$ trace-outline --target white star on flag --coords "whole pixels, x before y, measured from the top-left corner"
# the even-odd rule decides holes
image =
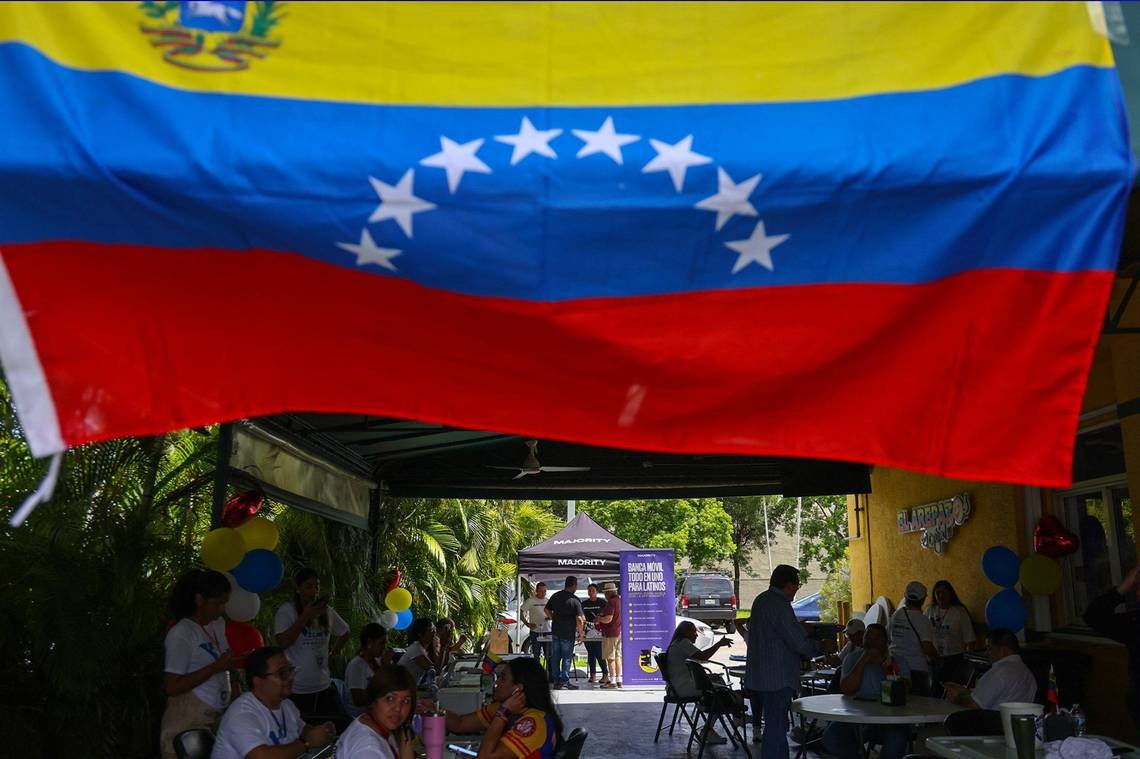
[[[692,152],[691,147],[693,140],[693,136],[689,135],[674,145],[650,138],[651,146],[657,151],[658,155],[642,168],[642,173],[648,173],[668,170],[677,193],[681,191],[687,167],[706,164],[712,162],[712,158]]]
[[[475,155],[485,141],[481,138],[463,144],[459,144],[442,135],[440,141],[442,150],[420,161],[421,165],[445,169],[450,192],[454,194],[464,173],[468,171],[476,173],[490,174],[492,170]]]
[[[585,143],[576,155],[577,159],[597,153],[603,153],[611,158],[619,165],[623,165],[622,146],[635,142],[641,139],[638,135],[616,133],[612,117],[607,117],[598,131],[581,130],[575,129],[570,131]]]
[[[530,120],[524,116],[521,123],[519,132],[514,135],[503,135],[495,136],[494,140],[514,146],[510,162],[512,166],[524,159],[529,154],[534,153],[551,158],[558,158],[555,152],[549,145],[549,141],[563,133],[563,129],[536,130]]]
[[[413,193],[414,170],[409,168],[394,187],[370,176],[369,180],[380,199],[380,204],[368,219],[370,223],[391,219],[395,220],[407,237],[412,238],[412,222],[414,213],[436,209],[436,205],[416,197]]]
[[[748,199],[761,180],[762,175],[758,174],[737,184],[722,167],[718,167],[718,194],[697,202],[696,208],[704,210],[717,211],[716,230],[720,230],[733,215],[756,216],[759,214]]]
[[[774,269],[770,252],[789,238],[790,234],[767,236],[762,219],[757,224],[750,238],[744,240],[725,242],[726,246],[738,253],[738,257],[732,269],[732,274],[736,274],[750,263],[757,263],[770,271]]]
[[[401,254],[401,250],[377,247],[368,230],[364,229],[361,233],[360,243],[356,244],[338,242],[336,246],[353,253],[357,256],[357,265],[361,266],[369,263],[378,265],[393,272],[397,271],[396,267],[391,263],[391,259]]]

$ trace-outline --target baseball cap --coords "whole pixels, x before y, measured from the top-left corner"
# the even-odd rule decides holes
[[[846,624],[844,632],[849,637],[859,632],[865,632],[865,625],[863,621],[859,619],[851,619]]]
[[[905,598],[909,601],[920,601],[926,598],[927,590],[925,586],[920,581],[912,581],[907,584],[905,591]]]

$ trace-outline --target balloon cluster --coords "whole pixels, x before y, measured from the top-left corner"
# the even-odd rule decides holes
[[[983,553],[981,561],[983,573],[993,583],[1004,588],[989,599],[985,609],[986,623],[991,628],[1002,627],[1018,633],[1024,626],[1028,615],[1026,606],[1021,596],[1013,587],[1019,581],[1024,589],[1035,595],[1050,595],[1060,587],[1062,576],[1061,568],[1056,559],[1077,551],[1080,544],[1078,536],[1066,530],[1056,517],[1047,514],[1040,519],[1034,530],[1034,554],[1022,560],[1010,549],[1004,546],[992,546]]]
[[[385,597],[385,603],[388,608],[380,616],[380,624],[387,629],[403,630],[410,626],[414,618],[411,608],[412,600],[411,592],[400,586],[402,574],[398,568],[394,570],[392,581],[389,584],[387,593]]]
[[[226,526],[213,530],[204,537],[201,552],[203,561],[207,567],[225,573],[231,584],[231,594],[225,609],[227,615],[233,622],[246,623],[253,619],[261,608],[259,595],[278,586],[283,579],[284,569],[282,561],[274,551],[279,539],[279,530],[273,522],[256,514],[265,499],[259,494],[242,493],[230,500],[223,509],[222,521]]]

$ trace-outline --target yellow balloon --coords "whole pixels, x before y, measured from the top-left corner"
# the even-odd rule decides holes
[[[1037,595],[1050,595],[1060,588],[1062,577],[1062,571],[1057,561],[1051,557],[1036,554],[1027,558],[1021,563],[1019,575],[1020,582],[1026,590]]]
[[[235,529],[223,527],[213,530],[205,536],[202,543],[201,554],[203,561],[207,567],[222,572],[230,570],[237,566],[241,561],[247,549],[243,538]]]
[[[399,612],[410,608],[412,601],[412,597],[409,591],[402,587],[398,587],[388,592],[385,599],[386,606],[393,611]]]
[[[237,532],[244,538],[246,550],[261,549],[274,550],[279,540],[279,531],[274,522],[260,516],[255,516],[237,528]]]

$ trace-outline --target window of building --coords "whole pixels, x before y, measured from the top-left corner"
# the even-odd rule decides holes
[[[1055,512],[1068,528],[1080,537],[1080,549],[1062,561],[1065,580],[1064,597],[1067,622],[1083,627],[1082,615],[1089,602],[1118,583],[1137,562],[1135,526],[1132,501],[1125,482],[1123,455],[1114,455],[1114,451],[1123,451],[1119,424],[1078,435],[1074,467],[1074,488],[1058,493]],[[1085,481],[1075,481],[1080,474],[1086,475]],[[1091,473],[1096,479],[1087,479]]]

